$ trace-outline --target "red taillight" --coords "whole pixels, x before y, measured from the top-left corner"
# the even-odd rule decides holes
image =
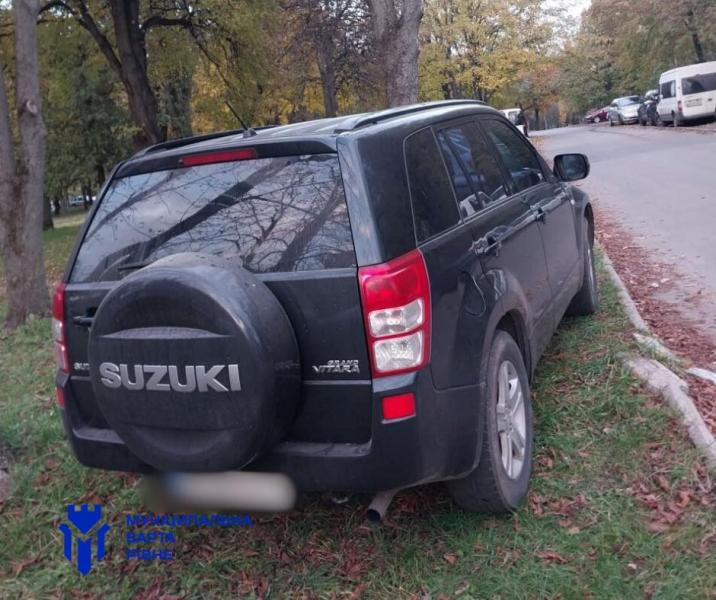
[[[677,109],[679,113],[682,113],[682,102],[683,101],[679,100],[677,102]]]
[[[430,351],[430,286],[426,267],[422,254],[416,249],[389,262],[360,268],[358,273],[365,324],[373,375],[382,376],[418,370],[428,364]]]
[[[70,373],[69,359],[66,343],[64,316],[65,290],[65,283],[60,283],[57,287],[54,293],[52,303],[52,328],[55,360],[59,370]]]
[[[401,419],[411,417],[416,414],[415,405],[415,398],[413,393],[407,393],[398,395],[385,397],[382,400],[382,409],[383,419],[386,421]]]
[[[257,154],[255,148],[243,148],[239,149],[221,151],[185,156],[179,159],[180,166],[185,167],[235,161],[248,160],[257,158]]]

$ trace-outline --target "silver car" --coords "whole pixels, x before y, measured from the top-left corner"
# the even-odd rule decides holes
[[[630,123],[636,123],[639,117],[638,110],[642,100],[640,96],[634,95],[614,99],[609,107],[609,113],[608,118],[611,127],[617,124],[622,125]]]

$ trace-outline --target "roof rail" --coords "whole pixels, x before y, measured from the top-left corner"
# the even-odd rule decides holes
[[[392,108],[372,113],[356,118],[353,122],[349,122],[344,126],[336,129],[333,133],[339,133],[354,130],[369,125],[376,124],[382,121],[396,117],[442,107],[461,105],[479,105],[486,106],[485,102],[471,99],[456,99],[452,100],[433,101]]]
[[[198,135],[171,140],[152,145],[138,152],[135,156],[142,156],[162,150],[166,150],[173,149],[199,142],[226,137],[243,134],[245,129],[233,129],[214,133]],[[252,128],[256,131],[276,127],[274,124]]]

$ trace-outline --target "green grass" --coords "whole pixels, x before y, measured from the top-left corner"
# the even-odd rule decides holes
[[[536,471],[528,502],[515,516],[504,518],[467,514],[454,508],[441,485],[400,492],[383,527],[369,528],[362,518],[367,498],[356,498],[344,507],[333,507],[319,496],[307,496],[293,513],[280,515],[255,515],[253,529],[189,529],[179,532],[174,563],[132,563],[122,558],[123,511],[142,510],[136,477],[88,470],[76,464],[63,437],[53,398],[53,371],[47,319],[35,319],[13,334],[3,334],[0,350],[0,436],[12,458],[13,494],[0,510],[0,597],[146,597],[294,597],[349,598],[355,592],[366,598],[455,597],[470,598],[716,598],[716,544],[715,495],[701,463],[670,411],[643,393],[617,362],[617,354],[629,349],[629,327],[611,287],[603,280],[603,307],[598,317],[564,322],[538,368],[534,390],[537,425]],[[64,559],[58,529],[65,503],[101,501],[110,520],[109,557],[83,579]],[[48,260],[59,265],[76,228],[51,231],[46,238]],[[678,516],[662,526],[664,513]]]

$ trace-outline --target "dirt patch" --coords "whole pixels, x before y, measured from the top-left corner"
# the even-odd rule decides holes
[[[693,291],[683,292],[685,276],[673,265],[657,261],[635,242],[634,237],[602,211],[597,211],[597,237],[609,256],[629,291],[642,316],[649,326],[664,342],[666,346],[690,364],[713,369],[716,364],[716,345],[711,336],[705,332],[704,323],[694,317],[690,309],[707,300],[699,292],[697,284],[692,287]],[[716,386],[695,377],[689,377],[690,392],[705,421],[716,434]]]

